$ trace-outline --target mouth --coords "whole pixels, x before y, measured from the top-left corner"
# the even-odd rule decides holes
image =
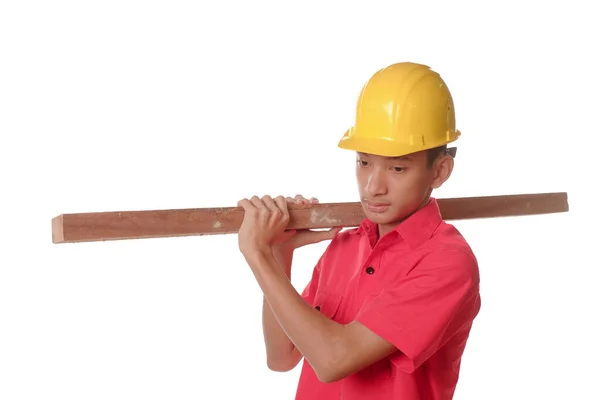
[[[365,200],[368,209],[373,212],[384,212],[392,205],[388,203],[373,201]]]

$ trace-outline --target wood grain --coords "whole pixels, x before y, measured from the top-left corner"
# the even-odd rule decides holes
[[[52,219],[52,240],[55,244],[100,241],[209,235],[237,233],[245,214],[241,207],[223,207],[221,208],[208,208],[99,212],[68,214],[62,214]],[[565,212],[569,209],[566,192],[556,193],[544,193],[438,199],[442,217],[446,220],[457,220],[532,215]],[[287,229],[311,229],[328,228],[337,226],[350,227],[358,226],[365,217],[360,202],[326,203],[307,206],[290,206],[290,222]]]

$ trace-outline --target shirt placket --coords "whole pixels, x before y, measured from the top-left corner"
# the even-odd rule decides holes
[[[365,295],[378,291],[382,287],[381,282],[381,263],[382,253],[387,246],[387,239],[382,239],[381,241],[377,242],[368,255],[362,265],[358,275],[357,288],[358,293],[361,298]]]

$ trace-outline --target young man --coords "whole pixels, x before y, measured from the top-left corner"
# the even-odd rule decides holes
[[[366,218],[359,227],[341,232],[339,228],[323,231],[285,231],[289,218],[287,205],[295,199],[267,196],[241,200],[238,204],[246,210],[239,232],[239,247],[264,293],[263,322],[268,364],[272,370],[288,371],[304,359],[296,399],[305,400],[363,399],[448,400],[454,396],[461,360],[472,324],[480,308],[478,263],[467,242],[453,226],[442,220],[437,202],[430,194],[449,178],[453,168],[453,152],[445,146],[458,138],[452,97],[441,77],[424,65],[400,62],[378,71],[363,88],[357,105],[355,125],[341,139],[339,147],[357,152],[356,174],[360,198]],[[295,248],[327,239],[333,239],[314,269],[311,281],[300,296],[290,282],[292,255]],[[298,195],[295,200],[309,207],[311,202]]]

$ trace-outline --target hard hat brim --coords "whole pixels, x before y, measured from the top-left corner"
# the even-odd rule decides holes
[[[411,154],[445,145],[454,142],[460,137],[461,133],[458,129],[451,132],[449,132],[444,139],[436,142],[426,143],[421,142],[417,143],[399,143],[392,139],[382,137],[378,138],[357,138],[349,135],[350,131],[347,131],[338,144],[338,148],[369,154],[377,155],[387,157],[398,157]]]

